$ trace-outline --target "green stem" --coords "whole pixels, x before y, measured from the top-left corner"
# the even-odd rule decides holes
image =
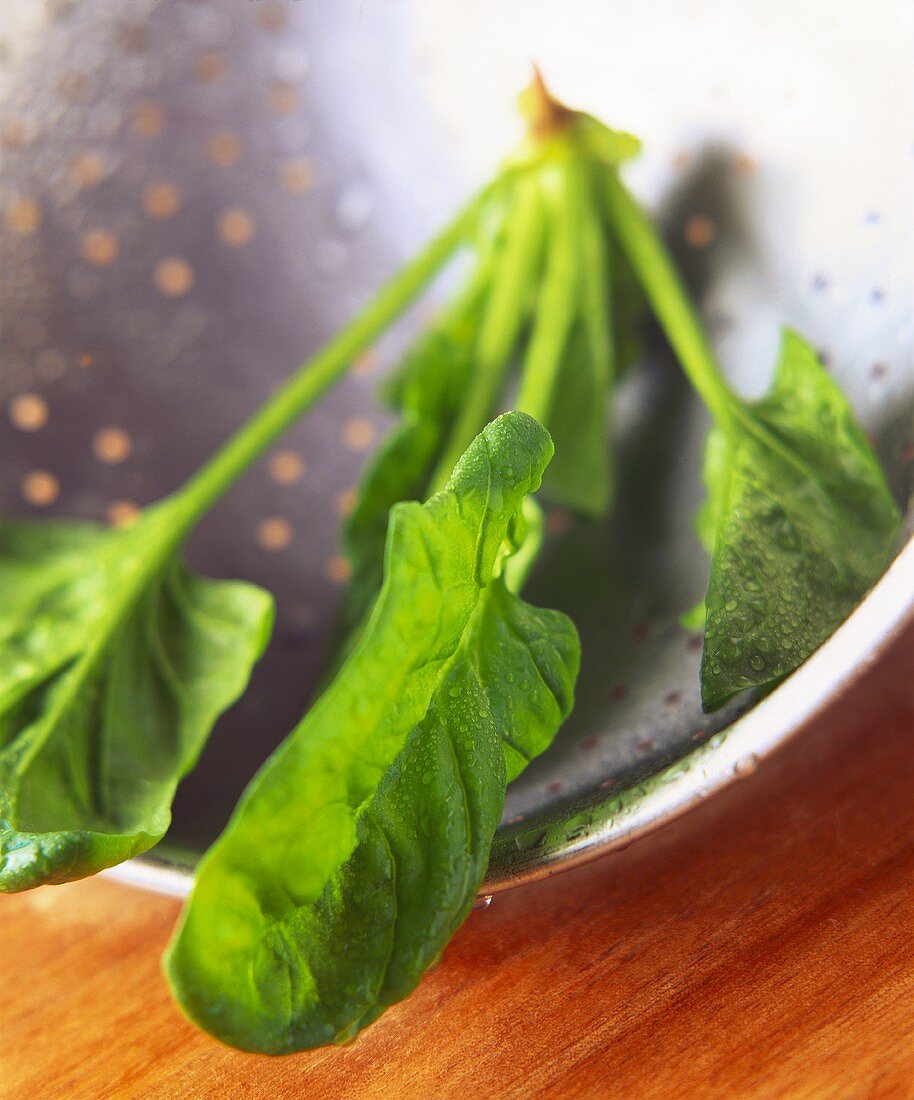
[[[607,230],[598,205],[599,197],[594,191],[597,178],[592,166],[586,177],[587,199],[582,209],[581,252],[583,272],[583,316],[593,371],[604,391],[609,391],[615,379],[616,369],[616,350],[614,344],[613,303],[613,274],[609,263]]]
[[[519,186],[516,201],[507,226],[504,251],[494,268],[491,294],[477,344],[474,366],[458,417],[430,483],[430,492],[440,491],[448,481],[456,463],[490,417],[519,332],[526,314],[526,301],[540,257],[543,233],[542,200],[536,180]]]
[[[501,181],[497,179],[478,193],[439,234],[435,237],[383,287],[359,314],[300,368],[298,372],[262,406],[260,410],[190,479],[178,495],[185,511],[184,531],[188,530],[274,442],[346,372],[355,357],[399,316],[426,286],[472,230],[479,212]]]
[[[732,419],[735,399],[733,392],[724,380],[713,352],[705,336],[701,323],[662,240],[648,217],[621,181],[615,170],[605,172],[605,198],[608,210],[610,227],[624,251],[685,373],[715,419],[722,424]]]
[[[522,507],[522,514],[524,526],[524,535],[521,543],[507,559],[504,570],[505,583],[509,590],[516,595],[520,594],[538,557],[541,548],[545,530],[545,518],[542,508],[532,494],[523,498]]]
[[[580,257],[578,252],[583,206],[586,196],[580,164],[571,161],[555,169],[555,176],[547,176],[550,235],[544,280],[537,303],[536,318],[524,365],[522,382],[516,403],[517,409],[527,413],[545,424],[552,410],[557,382],[563,361],[563,354],[578,306],[580,283],[579,273]]]

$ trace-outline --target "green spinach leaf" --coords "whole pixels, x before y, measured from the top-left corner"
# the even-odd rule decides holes
[[[167,828],[176,784],[195,761],[217,716],[240,695],[268,638],[272,621],[272,598],[252,585],[204,580],[192,574],[171,551],[167,504],[124,532],[68,523],[0,524],[0,587],[6,598],[0,640],[5,660],[0,673],[0,890],[12,891],[81,877],[128,858],[158,842]]]
[[[558,456],[545,475],[542,494],[554,503],[593,516],[604,514],[611,500],[613,477],[608,431],[610,395],[619,366],[635,353],[634,333],[643,318],[643,301],[624,259],[608,238],[597,171],[634,154],[639,145],[632,136],[604,128],[596,119],[556,103],[537,78],[527,93],[530,134],[505,165],[470,242],[472,271],[460,296],[413,348],[384,390],[402,420],[365,471],[355,509],[344,529],[343,543],[354,572],[343,603],[339,636],[350,643],[379,589],[385,531],[390,507],[399,500],[425,497],[442,486],[468,443],[497,410],[509,404],[543,422],[554,438]]]
[[[479,324],[482,286],[463,296],[433,328],[414,346],[383,390],[384,404],[400,413],[401,421],[382,444],[363,474],[356,506],[344,525],[342,540],[352,571],[344,596],[339,625],[340,636],[346,640],[363,621],[380,588],[383,571],[383,554],[390,509],[401,500],[423,499],[427,494],[429,472],[438,463],[445,440],[445,428],[458,408],[471,366],[470,353]]]
[[[758,402],[743,402],[725,382],[699,321],[656,229],[614,172],[607,171],[603,183],[609,223],[685,373],[713,416],[714,427],[707,441],[704,472],[709,496],[697,520],[698,531],[711,555],[711,576],[704,604],[686,617],[687,625],[706,628],[701,674],[702,705],[713,711],[745,688],[769,688],[801,664],[842,622],[888,564],[899,534],[901,517],[874,451],[855,420],[850,406],[806,341],[790,330],[784,332],[778,366],[770,392]]]
[[[180,547],[196,523],[267,448],[343,374],[354,357],[409,304],[474,229],[477,216],[491,202],[492,188],[485,188],[381,290],[366,308],[299,370],[176,495],[149,509],[135,526],[124,532],[71,523],[0,524],[0,873],[0,890],[10,891],[83,877],[155,845],[167,828],[175,785],[194,763],[217,715],[239,695],[267,639],[273,612],[269,596],[249,585],[206,581],[185,570],[178,557]]]
[[[783,335],[779,362],[771,391],[758,402],[734,404],[734,414],[714,427],[707,445],[706,473],[709,495],[698,526],[711,554],[711,574],[706,600],[705,643],[701,669],[703,705],[714,710],[744,688],[770,686],[794,669],[834,631],[887,566],[900,526],[900,514],[878,461],[842,393],[822,367],[813,349],[797,334],[788,330]]]
[[[348,1039],[413,989],[466,916],[483,879],[492,838],[502,812],[505,784],[548,744],[571,705],[580,654],[575,629],[563,615],[528,606],[505,585],[505,560],[524,533],[520,513],[523,495],[536,489],[553,447],[547,433],[531,418],[512,412],[487,427],[464,455],[446,489],[423,505],[408,503],[394,507],[387,537],[384,583],[365,630],[337,676],[299,726],[253,779],[227,829],[203,860],[192,895],[167,957],[167,970],[178,999],[191,1018],[221,1039],[244,1049],[279,1053]]]

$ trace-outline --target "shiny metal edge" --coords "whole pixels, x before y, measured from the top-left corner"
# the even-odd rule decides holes
[[[735,780],[752,774],[763,760],[802,729],[853,684],[861,679],[884,651],[914,617],[914,541],[912,537],[861,604],[818,650],[772,693],[706,743],[640,783],[583,808],[559,807],[522,823],[498,831],[483,892],[490,894],[566,870],[624,846],[671,820]]]
[[[759,763],[796,734],[866,672],[914,616],[914,540],[913,536],[864,600],[826,642],[778,688],[724,730],[682,758],[642,782],[589,804],[560,804],[515,826],[503,826],[496,835],[489,872],[479,894],[489,895],[555,874],[619,849],[673,819],[731,783],[754,772]],[[175,898],[187,896],[193,881],[193,873],[150,854],[102,872],[107,877]]]

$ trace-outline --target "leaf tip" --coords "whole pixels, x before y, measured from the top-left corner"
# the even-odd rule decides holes
[[[534,61],[532,65],[532,78],[530,84],[519,94],[518,103],[520,112],[527,124],[529,135],[538,138],[545,138],[571,125],[577,112],[570,109],[549,91],[538,63]]]

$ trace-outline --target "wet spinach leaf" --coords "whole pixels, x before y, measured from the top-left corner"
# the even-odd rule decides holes
[[[67,522],[0,524],[0,590],[5,594],[0,642],[4,659],[0,672],[0,890],[15,891],[85,876],[146,850],[163,837],[170,820],[170,807],[178,781],[193,766],[218,715],[240,695],[269,637],[273,602],[267,593],[249,584],[206,580],[191,573],[176,556],[172,538],[175,527],[168,503],[150,512],[131,529],[120,531]]]
[[[639,145],[632,136],[608,129],[591,116],[563,108],[536,81],[526,95],[533,100],[531,132],[519,150],[507,160],[469,242],[471,271],[460,294],[416,343],[384,389],[384,397],[402,419],[367,468],[353,513],[344,528],[344,546],[354,571],[343,604],[340,636],[349,642],[378,592],[388,511],[397,500],[423,498],[441,488],[465,447],[499,409],[512,406],[537,418],[553,435],[557,455],[543,479],[543,498],[591,517],[605,513],[613,492],[612,454],[608,430],[611,390],[619,369],[635,351],[635,335],[643,315],[643,300],[622,255],[614,250],[605,225],[599,171],[634,154]]]
[[[743,402],[726,383],[698,318],[656,228],[614,172],[605,173],[604,189],[610,226],[687,377],[713,417],[714,426],[707,442],[704,471],[709,496],[698,517],[697,529],[712,557],[710,580],[704,604],[686,617],[689,626],[706,628],[700,687],[704,709],[712,711],[746,688],[768,689],[801,664],[841,623],[886,568],[896,544],[902,518],[873,449],[855,420],[852,409],[807,342],[795,332],[785,330],[773,385],[763,400]]]
[[[492,837],[501,816],[506,782],[547,746],[569,709],[579,660],[577,633],[565,615],[528,606],[505,583],[505,561],[523,537],[523,495],[536,489],[553,447],[547,433],[530,417],[512,412],[487,427],[468,450],[445,489],[424,504],[397,504],[387,534],[384,583],[364,632],[328,689],[250,784],[226,830],[204,859],[189,903],[166,960],[175,995],[192,1019],[224,1041],[245,1049],[279,1053],[348,1039],[412,990],[465,918],[483,879]]]
[[[152,847],[167,829],[175,786],[195,761],[217,715],[239,695],[267,639],[272,619],[271,597],[250,585],[207,581],[188,572],[179,560],[180,547],[198,521],[276,440],[340,378],[359,351],[404,310],[468,236],[491,195],[486,187],[389,281],[354,319],[310,359],[176,494],[150,509],[127,532],[58,521],[21,524],[0,522],[0,890],[12,891],[85,876]]]
[[[772,387],[765,397],[753,403],[733,403],[733,414],[717,424],[708,438],[705,473],[709,495],[698,526],[711,556],[711,574],[706,600],[705,643],[701,671],[702,701],[707,710],[715,709],[745,688],[770,686],[793,670],[836,629],[887,566],[899,532],[900,515],[881,468],[848,403],[807,342],[790,330],[783,333],[780,357]]]

